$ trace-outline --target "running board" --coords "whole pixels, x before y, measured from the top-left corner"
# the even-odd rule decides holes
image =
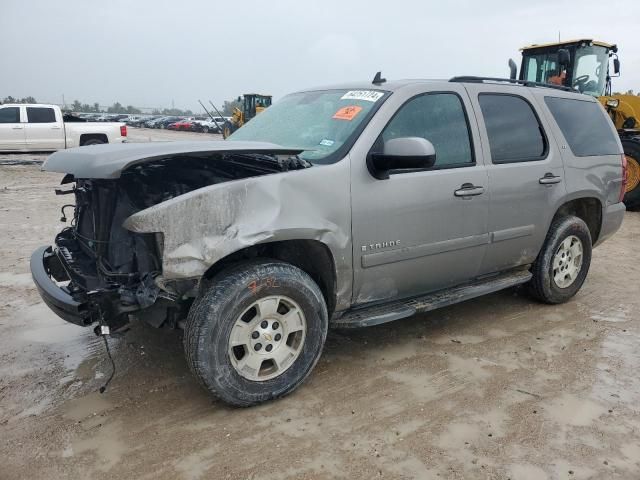
[[[347,312],[339,318],[332,319],[330,326],[334,328],[358,328],[382,324],[454,304],[481,296],[524,283],[530,280],[532,275],[527,269],[495,275],[478,280],[472,283],[440,291],[426,295],[375,306],[355,308]]]

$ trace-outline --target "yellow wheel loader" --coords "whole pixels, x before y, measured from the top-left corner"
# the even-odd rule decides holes
[[[619,134],[627,160],[627,181],[624,201],[628,208],[640,207],[640,96],[612,93],[611,79],[620,75],[620,62],[617,55],[618,49],[616,45],[590,39],[580,39],[554,43],[531,45],[522,48],[522,61],[519,80],[523,82],[535,82],[561,85],[575,89],[583,93],[597,97],[609,114]],[[510,60],[512,79],[516,79],[515,66]]]
[[[223,127],[222,132],[225,139],[248,121],[271,105],[272,101],[272,96],[268,95],[254,94],[244,94],[243,97],[238,97],[237,101],[241,104],[242,109],[236,107],[233,112],[230,120],[226,121]]]

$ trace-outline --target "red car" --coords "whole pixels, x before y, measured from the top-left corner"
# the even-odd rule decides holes
[[[184,119],[179,121],[169,124],[167,128],[173,130],[184,130],[191,131],[194,124],[194,121],[189,119]]]

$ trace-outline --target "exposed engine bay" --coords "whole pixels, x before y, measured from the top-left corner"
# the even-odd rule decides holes
[[[240,179],[306,168],[311,165],[295,156],[263,153],[198,152],[160,157],[137,163],[123,170],[119,178],[109,179],[86,179],[67,174],[61,183],[73,188],[55,191],[60,195],[73,194],[76,200],[62,208],[62,221],[73,210],[70,226],[64,229],[56,236],[54,249],[48,260],[48,272],[57,282],[70,281],[63,289],[76,301],[85,306],[83,324],[106,321],[112,332],[128,324],[128,315],[133,313],[157,327],[166,322],[174,326],[184,317],[196,293],[199,279],[187,279],[172,283],[171,288],[161,288],[154,280],[162,271],[163,238],[161,233],[134,233],[122,227],[125,220],[132,215],[155,205],[204,187]]]

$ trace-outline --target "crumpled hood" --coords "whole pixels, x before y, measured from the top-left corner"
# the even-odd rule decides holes
[[[302,150],[291,149],[265,142],[241,141],[227,141],[197,141],[130,143],[95,145],[80,147],[59,151],[49,156],[43,165],[42,170],[46,171],[71,174],[76,178],[93,179],[112,179],[119,178],[123,170],[134,165],[168,156],[183,154],[212,152],[217,153],[233,152],[240,153],[253,153],[287,155],[298,155]]]

